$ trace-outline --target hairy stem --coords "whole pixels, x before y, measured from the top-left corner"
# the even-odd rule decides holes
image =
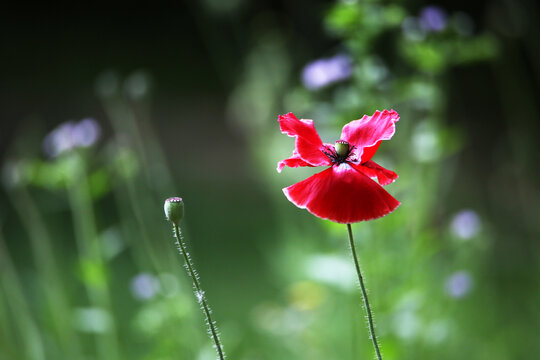
[[[372,341],[378,360],[383,360],[380,351],[379,346],[375,332],[373,316],[369,302],[367,292],[361,272],[357,255],[353,237],[351,225],[347,224],[350,245],[355,265],[356,270],[362,293],[363,300],[365,309],[366,309],[368,321],[368,326],[370,333],[370,337]]]
[[[185,244],[178,225],[173,224],[174,234],[177,240],[176,244],[180,253],[183,255],[185,262],[185,266],[189,275],[192,279],[195,291],[195,295],[205,315],[207,324],[209,328],[211,337],[213,341],[220,360],[225,360],[225,355],[219,338],[219,334],[215,323],[211,317],[211,310],[207,302],[205,294],[201,287],[198,275],[193,265],[188,252],[187,252]]]

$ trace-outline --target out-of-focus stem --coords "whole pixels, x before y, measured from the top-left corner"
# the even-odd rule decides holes
[[[73,183],[68,186],[68,196],[72,213],[79,254],[79,258],[82,264],[88,261],[100,268],[105,266],[100,243],[98,238],[87,178],[84,167],[84,161],[79,154],[72,154],[77,157],[72,171],[75,171]],[[98,336],[96,340],[100,359],[105,359],[116,360],[120,358],[120,351],[117,336],[115,320],[111,318],[109,331]],[[105,310],[112,318],[113,314],[108,284],[90,284],[85,280],[85,285],[91,306]]]
[[[20,334],[24,340],[25,344],[25,349],[28,359],[35,360],[45,360],[45,351],[43,341],[41,337],[39,329],[37,325],[30,314],[29,307],[23,293],[22,287],[19,280],[13,263],[8,253],[8,249],[5,245],[3,236],[0,232],[0,289],[0,293],[4,293],[6,297],[6,302],[9,307],[17,326],[20,326]]]
[[[43,219],[35,203],[26,188],[22,187],[12,192],[12,203],[29,234],[33,256],[41,281],[45,299],[52,319],[64,351],[73,360],[82,358],[79,340],[73,329],[73,321],[71,317],[72,310],[68,301],[65,296],[66,292],[58,272],[58,266],[52,244],[51,238]]]

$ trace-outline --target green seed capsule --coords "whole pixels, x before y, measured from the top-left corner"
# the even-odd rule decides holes
[[[178,197],[173,197],[165,200],[164,209],[167,220],[177,225],[178,225],[184,215],[184,204],[182,198]]]
[[[337,140],[339,141],[336,141],[334,146],[335,148],[336,154],[341,157],[344,157],[348,155],[349,151],[349,144],[347,141],[341,140]]]

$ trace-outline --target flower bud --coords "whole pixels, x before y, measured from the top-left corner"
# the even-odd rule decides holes
[[[177,225],[184,216],[184,204],[182,198],[178,197],[173,197],[165,200],[164,209],[167,220]]]
[[[348,155],[349,153],[349,144],[347,141],[343,140],[340,140],[336,141],[334,146],[335,148],[336,154],[341,157],[344,157]]]

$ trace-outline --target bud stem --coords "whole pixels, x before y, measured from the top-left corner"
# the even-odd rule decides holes
[[[382,360],[377,338],[375,332],[373,316],[369,302],[367,292],[361,272],[354,242],[351,225],[347,224],[350,245],[355,265],[356,270],[362,293],[364,304],[367,314],[368,323],[368,327],[370,332],[370,337],[372,341],[378,360]]]
[[[225,355],[219,337],[217,326],[211,317],[211,310],[207,302],[205,294],[201,287],[198,275],[194,267],[188,252],[179,228],[177,224],[173,222],[173,228],[174,234],[177,240],[176,244],[179,251],[183,256],[185,261],[185,267],[192,280],[197,300],[201,306],[206,318],[206,321],[210,331],[210,335],[213,341],[220,360],[225,360]]]

